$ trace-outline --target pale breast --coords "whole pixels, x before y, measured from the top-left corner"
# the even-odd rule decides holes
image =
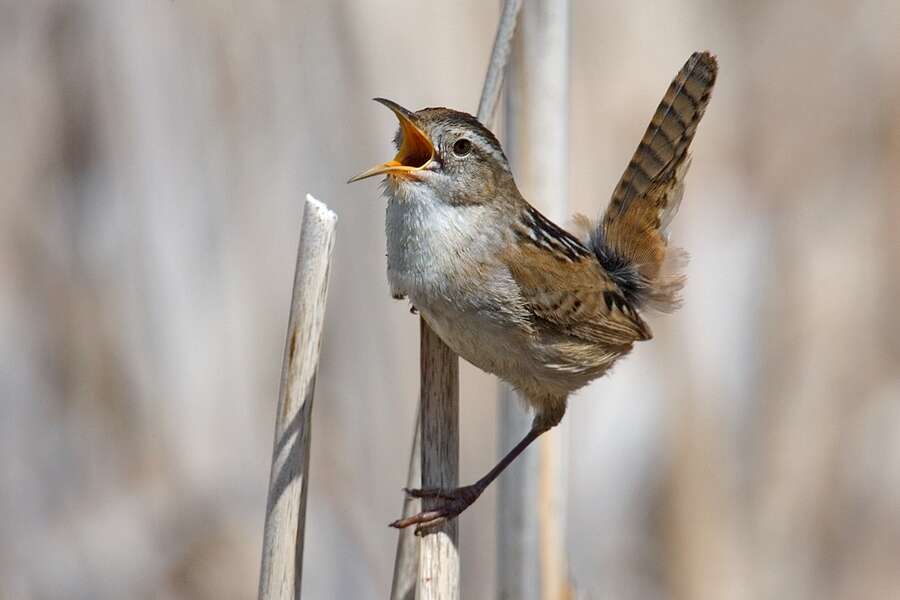
[[[535,330],[532,313],[522,296],[521,291],[505,263],[498,259],[504,247],[514,241],[503,237],[513,229],[497,227],[497,216],[489,212],[494,208],[482,206],[451,206],[429,195],[427,188],[417,192],[407,189],[402,197],[389,197],[386,213],[387,273],[392,295],[407,297],[441,338],[459,355],[482,370],[496,374],[519,388],[563,395],[600,375],[611,363],[613,357],[599,356],[592,360],[580,354],[591,349],[588,343],[563,336],[548,336]]]
[[[510,355],[509,340],[516,330],[525,327],[528,316],[516,285],[504,264],[496,258],[504,241],[503,234],[490,224],[496,220],[489,212],[493,208],[481,206],[449,206],[423,189],[419,194],[389,199],[386,215],[388,278],[393,294],[407,296],[412,304],[433,324],[434,329],[455,351],[483,369],[497,373],[499,368],[491,362],[491,356]]]
[[[501,235],[486,225],[492,222],[489,213],[493,209],[483,206],[450,206],[432,195],[427,188],[407,186],[402,197],[389,197],[386,212],[387,274],[393,295],[405,295],[423,305],[429,305],[434,296],[457,302],[471,302],[471,289],[486,284],[485,278],[495,277],[493,259],[501,242]]]

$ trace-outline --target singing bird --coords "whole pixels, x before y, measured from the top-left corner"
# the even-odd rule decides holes
[[[530,431],[492,470],[472,485],[451,489],[407,490],[412,496],[435,498],[435,507],[391,524],[399,529],[416,524],[417,531],[456,517],[474,502],[493,480],[536,438],[559,423],[565,413],[568,395],[604,374],[638,342],[653,337],[642,315],[650,308],[669,313],[680,305],[685,253],[668,243],[670,225],[682,199],[685,174],[690,163],[689,147],[708,103],[717,75],[717,59],[706,51],[692,54],[667,90],[598,223],[576,216],[581,235],[576,236],[550,221],[523,198],[516,185],[510,165],[495,135],[470,114],[445,108],[427,108],[414,113],[387,99],[375,99],[395,113],[400,125],[394,141],[398,151],[394,159],[351,178],[350,182],[385,174],[387,273],[393,298],[406,298],[438,336],[463,359],[511,384],[535,413]]]

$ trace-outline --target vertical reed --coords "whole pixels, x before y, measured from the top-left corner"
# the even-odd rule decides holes
[[[312,405],[323,329],[330,264],[335,239],[336,215],[321,202],[307,194],[302,218],[299,244],[276,416],[274,445],[265,523],[258,598],[264,600],[300,599],[306,501],[307,497]]]

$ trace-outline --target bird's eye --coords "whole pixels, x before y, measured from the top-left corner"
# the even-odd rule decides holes
[[[462,157],[468,155],[472,149],[472,145],[471,141],[465,138],[460,138],[454,143],[453,147],[453,151],[456,156]]]

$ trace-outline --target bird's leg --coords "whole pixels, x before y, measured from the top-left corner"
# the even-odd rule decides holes
[[[536,418],[531,429],[522,440],[499,461],[496,466],[474,484],[453,489],[428,488],[424,489],[406,489],[406,493],[413,497],[434,499],[438,504],[413,516],[393,522],[389,525],[398,529],[416,525],[416,534],[420,535],[425,528],[433,527],[456,517],[472,504],[499,475],[512,462],[536,439],[555,424],[548,424],[546,420]]]

